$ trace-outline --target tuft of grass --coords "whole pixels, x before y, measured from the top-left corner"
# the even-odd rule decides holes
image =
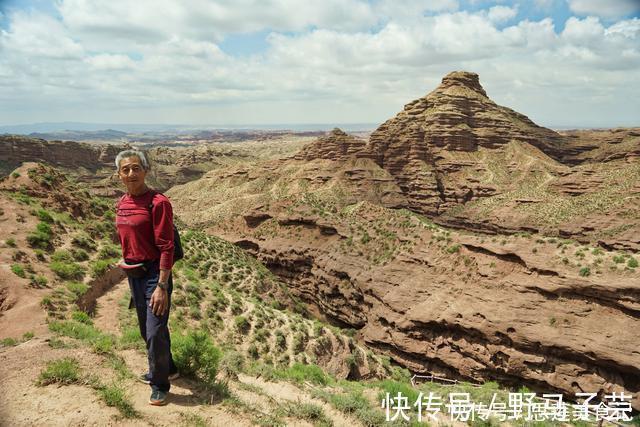
[[[635,258],[631,257],[630,257],[627,262],[627,266],[630,268],[637,268],[638,266],[638,262]]]
[[[41,372],[37,381],[37,385],[44,386],[56,383],[65,385],[79,382],[80,378],[80,366],[76,358],[66,357],[61,359],[55,360],[48,363],[45,369]]]
[[[282,410],[284,411],[284,415],[301,419],[306,420],[314,424],[314,426],[332,426],[333,424],[330,418],[325,413],[322,407],[313,403],[304,403],[299,401],[297,402],[289,402],[282,406]]]
[[[93,325],[93,322],[90,316],[86,313],[82,311],[74,311],[71,315],[72,319],[78,322],[83,323],[89,325]]]
[[[116,263],[116,259],[110,258],[108,259],[100,259],[95,261],[91,263],[91,273],[93,278],[97,278],[105,274],[112,264]]]
[[[62,279],[73,280],[80,280],[84,278],[85,272],[85,268],[78,264],[74,262],[59,262],[53,261],[50,265],[51,270]]]
[[[11,271],[18,276],[22,278],[26,278],[26,274],[24,269],[21,265],[17,264],[12,264],[11,267]]]
[[[5,240],[5,244],[10,247],[15,247],[17,246],[16,242],[14,238],[9,238]]]
[[[460,249],[461,244],[455,244],[449,247],[448,247],[446,251],[451,254],[456,253],[458,253]]]
[[[43,288],[47,286],[48,282],[48,281],[45,276],[40,275],[36,275],[31,278],[30,285],[31,285],[38,288]]]
[[[114,407],[118,410],[123,417],[128,418],[137,418],[141,416],[134,407],[127,394],[125,389],[122,385],[114,383],[110,385],[98,384],[94,384],[94,388],[100,397],[105,403],[107,406]]]
[[[579,271],[579,275],[582,277],[586,277],[590,275],[591,273],[591,272],[590,268],[585,266],[586,267],[582,267]]]
[[[4,347],[8,347],[17,345],[19,342],[15,339],[11,337],[7,337],[0,340],[0,346]]]
[[[79,297],[83,295],[88,291],[89,287],[89,286],[81,282],[67,282],[66,285],[67,289],[78,298]]]

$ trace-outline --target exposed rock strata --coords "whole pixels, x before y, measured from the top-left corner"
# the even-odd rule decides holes
[[[392,356],[396,361],[419,373],[437,373],[448,377],[475,381],[498,380],[505,384],[526,385],[540,392],[561,392],[569,395],[584,391],[625,391],[634,396],[634,408],[640,408],[640,353],[636,351],[637,330],[640,326],[640,281],[637,277],[610,276],[580,277],[575,270],[550,261],[549,253],[555,250],[555,245],[543,246],[536,252],[531,252],[531,241],[524,238],[506,244],[471,236],[454,236],[453,243],[460,244],[460,250],[452,254],[428,243],[430,232],[410,233],[397,228],[398,240],[415,242],[412,250],[400,252],[390,263],[379,265],[363,263],[361,257],[345,254],[337,247],[349,237],[348,226],[337,221],[331,224],[333,233],[326,235],[327,220],[310,213],[306,215],[270,212],[270,218],[286,228],[304,224],[301,236],[295,239],[278,236],[266,238],[252,231],[264,225],[264,221],[252,221],[248,216],[241,244],[290,285],[294,293],[319,309],[322,314],[342,325],[359,329],[361,338],[368,344]],[[379,215],[365,204],[357,214],[364,221]]]

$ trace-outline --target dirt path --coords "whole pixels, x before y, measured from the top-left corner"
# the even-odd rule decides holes
[[[105,332],[120,336],[121,334],[119,326],[118,314],[119,308],[119,302],[123,299],[125,295],[129,295],[129,287],[127,279],[124,279],[107,291],[107,292],[97,299],[94,321],[94,325],[99,329]]]

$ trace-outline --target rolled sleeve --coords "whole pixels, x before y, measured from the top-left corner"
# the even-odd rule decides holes
[[[173,267],[174,242],[173,223],[173,215],[171,203],[166,199],[154,204],[152,213],[154,237],[156,246],[160,252],[160,269],[169,270]]]

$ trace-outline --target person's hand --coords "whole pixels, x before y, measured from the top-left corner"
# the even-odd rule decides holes
[[[152,309],[152,312],[157,316],[162,316],[166,311],[168,307],[168,296],[167,291],[160,288],[156,287],[151,297],[149,305]]]

